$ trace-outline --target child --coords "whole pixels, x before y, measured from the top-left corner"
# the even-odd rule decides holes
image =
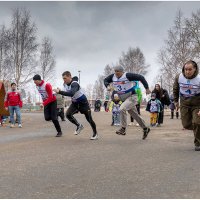
[[[118,94],[114,94],[114,97],[112,102],[110,103],[109,110],[112,111],[112,115],[113,121],[115,126],[119,126],[120,124],[120,107],[122,103],[122,101],[120,101]]]
[[[154,93],[151,94],[151,99],[149,100],[147,104],[146,111],[149,111],[150,113],[150,125],[152,126],[156,126],[158,117],[158,115],[162,110],[162,105],[160,101],[156,98],[156,94]]]

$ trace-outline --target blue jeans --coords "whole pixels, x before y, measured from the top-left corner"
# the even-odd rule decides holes
[[[10,120],[12,125],[13,124],[15,123],[14,118],[14,112],[16,112],[17,120],[18,120],[18,124],[21,124],[21,114],[19,106],[9,106]]]

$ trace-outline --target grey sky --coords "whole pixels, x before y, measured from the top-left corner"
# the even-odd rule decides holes
[[[65,2],[0,2],[0,24],[9,25],[11,18],[12,8],[20,7],[24,7],[30,10],[32,17],[38,28],[38,37],[41,38],[48,35],[53,41],[57,64],[57,85],[61,86],[61,76],[62,72],[67,70],[71,71],[73,75],[78,75],[78,70],[81,70],[81,85],[84,87],[91,82],[93,85],[99,74],[102,74],[106,64],[111,64],[117,62],[122,52],[127,51],[129,47],[134,47],[138,46],[144,53],[147,63],[151,65],[149,74],[146,77],[150,84],[154,83],[153,77],[160,66],[156,61],[157,52],[164,45],[164,40],[167,36],[167,30],[172,26],[177,10],[181,9],[187,18],[200,7],[200,2],[123,2]]]

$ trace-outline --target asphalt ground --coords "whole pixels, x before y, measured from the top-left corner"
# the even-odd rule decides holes
[[[9,126],[0,127],[0,198],[15,198],[19,199],[48,198],[82,198],[105,198],[103,199],[134,198],[200,198],[200,152],[194,152],[193,135],[192,131],[182,130],[181,119],[170,119],[169,111],[165,111],[164,126],[152,128],[146,140],[142,140],[142,129],[134,126],[128,127],[126,136],[117,135],[115,132],[119,127],[111,127],[111,113],[103,112],[93,112],[92,114],[97,126],[99,137],[98,141],[93,141],[89,140],[92,130],[82,114],[75,115],[84,126],[84,128],[80,135],[74,135],[75,126],[68,121],[64,122],[60,122],[63,132],[63,137],[59,138],[55,137],[56,133],[52,123],[44,120],[43,113],[22,113],[23,128],[9,128]],[[142,116],[148,124],[149,122],[149,114],[142,110]]]

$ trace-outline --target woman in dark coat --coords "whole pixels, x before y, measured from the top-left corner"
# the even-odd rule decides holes
[[[165,105],[169,106],[170,104],[169,94],[168,94],[167,90],[166,90],[162,88],[161,87],[159,84],[156,84],[154,90],[151,92],[156,94],[156,98],[161,101],[162,107],[163,107],[162,112],[159,113],[158,122],[158,126],[163,123],[164,113],[164,107]]]

